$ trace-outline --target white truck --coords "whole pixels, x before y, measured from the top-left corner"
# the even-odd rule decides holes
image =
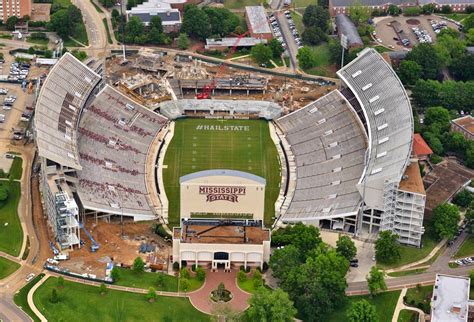
[[[68,260],[69,258],[69,256],[70,255],[61,253],[59,254],[55,256],[54,255],[54,260],[61,261]]]

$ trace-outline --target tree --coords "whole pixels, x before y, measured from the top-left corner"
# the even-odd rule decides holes
[[[436,9],[436,8],[435,4],[431,3],[427,4],[422,6],[422,13],[425,14],[432,14]]]
[[[155,29],[159,34],[163,33],[163,29],[162,22],[161,18],[158,16],[152,16],[149,27],[151,29]]]
[[[468,143],[463,134],[459,132],[449,132],[444,134],[443,139],[443,145],[446,150],[453,152],[463,158],[467,147]],[[467,207],[470,203],[472,198],[471,193],[464,189],[464,193],[462,192],[456,195],[453,200],[453,203],[461,207]],[[465,198],[471,198],[466,201]]]
[[[105,7],[105,8],[109,8],[113,6],[114,5],[114,1],[112,0],[100,0],[101,5]]]
[[[105,295],[107,292],[107,288],[105,284],[106,283],[101,283],[99,288],[99,292],[101,295]]]
[[[413,49],[407,55],[406,60],[411,60],[415,62],[422,67],[422,71],[421,75],[423,79],[436,79],[441,70],[444,66],[434,46],[425,42],[413,47]]]
[[[15,25],[18,23],[19,19],[19,18],[15,16],[11,16],[7,19],[6,24],[6,26],[7,30],[11,31],[15,30]]]
[[[357,249],[354,243],[349,236],[344,235],[340,235],[336,243],[336,250],[337,252],[348,260],[355,258],[357,251]]]
[[[466,52],[466,42],[459,38],[459,34],[455,30],[451,31],[445,31],[443,30],[437,37],[437,41],[434,47],[438,55],[445,66],[450,66],[453,60],[458,59],[463,56]],[[447,30],[452,30],[448,28]]]
[[[415,84],[417,80],[421,78],[422,71],[422,67],[419,65],[414,61],[408,60],[403,60],[400,64],[398,69],[397,72],[400,79],[405,85],[413,85]]]
[[[206,13],[195,5],[187,5],[185,11],[181,30],[192,37],[203,40],[210,35],[210,26],[209,19]]]
[[[142,258],[140,257],[136,257],[133,263],[133,265],[132,270],[136,273],[140,273],[144,272],[145,264]]]
[[[114,266],[112,270],[111,271],[111,276],[114,282],[119,280],[120,276],[120,273],[118,267]]]
[[[377,315],[375,306],[371,304],[366,300],[359,300],[361,301],[353,302],[351,306],[347,312],[347,318],[349,322],[378,322],[379,320]]]
[[[64,288],[64,278],[61,276],[59,276],[57,280],[57,285],[59,289],[60,287],[60,289]]]
[[[415,103],[420,107],[426,107],[435,106],[439,104],[438,93],[441,89],[441,85],[439,82],[432,80],[427,80],[419,79],[415,84],[412,90],[412,98]]]
[[[209,19],[210,29],[210,34],[222,37],[234,32],[237,27],[240,23],[239,17],[235,14],[226,8],[222,8],[208,7],[207,6],[202,9]]]
[[[465,217],[467,220],[467,230],[470,235],[474,234],[474,210],[472,206],[466,211]]]
[[[298,50],[297,57],[299,66],[304,70],[310,69],[311,68],[315,66],[315,58],[314,54],[310,48],[306,46],[304,46]]]
[[[419,16],[421,12],[421,9],[418,7],[406,7],[403,11],[404,16]]]
[[[375,255],[378,262],[387,264],[391,264],[397,262],[400,258],[400,246],[398,243],[398,235],[393,233],[390,231],[381,231],[375,244]]]
[[[445,238],[449,240],[453,239],[455,234],[457,231],[460,218],[459,210],[457,206],[446,203],[442,203],[433,209],[433,218],[435,230],[439,238]]]
[[[452,13],[452,9],[451,6],[447,5],[443,5],[441,9],[441,12],[444,14],[448,14]]]
[[[442,107],[431,107],[426,110],[424,120],[424,125],[429,128],[434,132],[432,127],[436,127],[440,132],[440,134],[449,131],[451,118],[448,110]]]
[[[390,5],[389,6],[387,10],[387,14],[391,15],[392,16],[398,16],[400,14],[401,10],[398,6],[392,4]]]
[[[130,43],[139,43],[143,41],[143,38],[142,38],[145,34],[145,27],[142,21],[138,17],[134,16],[131,16],[125,26],[125,42]]]
[[[329,4],[329,0],[318,0],[317,2],[318,6],[320,6],[326,9],[328,8]]]
[[[57,303],[59,302],[59,298],[56,288],[53,288],[51,293],[50,302],[53,303]]]
[[[329,31],[329,20],[330,18],[329,11],[321,6],[314,5],[310,5],[305,8],[302,21],[305,27],[318,27],[325,33]]]
[[[268,41],[268,47],[271,49],[273,58],[278,58],[283,54],[284,50],[284,49],[281,44],[276,38],[272,38],[272,39]]]
[[[313,45],[317,45],[321,43],[322,42],[327,40],[327,36],[325,32],[320,28],[315,26],[306,27],[302,34],[302,38],[304,43],[306,44]]]
[[[366,277],[370,294],[373,296],[377,295],[380,291],[383,291],[387,289],[387,287],[385,281],[385,273],[377,268],[377,266],[373,266],[370,271],[368,276]]]
[[[190,45],[190,41],[188,35],[184,33],[180,33],[179,37],[177,39],[177,44],[178,48],[183,50],[187,49]]]
[[[281,289],[277,289],[274,291],[270,291],[265,288],[260,288],[250,297],[249,302],[250,306],[246,312],[249,321],[259,321],[266,322],[277,321],[281,322],[288,321],[288,322],[293,321],[296,314],[296,310],[293,305],[293,303],[286,292]]]
[[[146,297],[147,301],[151,303],[151,302],[155,302],[157,297],[156,290],[152,287],[151,286],[148,290]]]
[[[201,267],[197,267],[196,272],[196,276],[197,280],[202,281],[204,281],[206,277],[206,273],[204,269]]]
[[[474,80],[474,64],[470,63],[474,60],[474,54],[464,53],[459,58],[455,58],[451,61],[451,65],[449,66],[449,70],[455,79],[465,81]],[[468,33],[472,33],[472,36],[466,35],[466,38],[472,37],[472,45],[474,45],[474,29],[470,29]]]
[[[254,60],[254,61],[260,65],[267,63],[272,58],[273,54],[271,49],[263,44],[258,44],[255,46],[251,48],[250,54]]]
[[[360,0],[355,0],[349,8],[348,11],[348,15],[357,27],[361,27],[366,25],[367,24],[370,17],[370,10],[366,7],[362,5]]]
[[[271,242],[273,246],[284,246],[289,245],[294,246],[297,250],[299,254],[299,261],[303,262],[309,254],[311,252],[323,243],[321,239],[319,229],[314,226],[309,225],[305,225],[301,223],[296,223],[298,224],[288,226],[277,230],[272,234],[272,240]]]

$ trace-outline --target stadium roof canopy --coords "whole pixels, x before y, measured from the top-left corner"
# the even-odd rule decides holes
[[[200,171],[188,174],[180,177],[180,184],[195,179],[216,176],[229,176],[241,178],[254,181],[261,184],[266,185],[266,180],[259,176],[249,173],[235,170],[221,169],[214,169],[208,170]]]
[[[262,118],[269,120],[279,117],[281,114],[282,110],[281,106],[275,103],[266,101],[242,100],[224,100],[214,99],[210,100],[188,99],[179,99],[181,100],[166,101],[159,104],[160,113],[171,119],[179,118],[185,115],[186,111],[207,112],[209,113],[227,111],[231,113],[234,113],[246,115],[248,114],[257,115]]]
[[[288,208],[283,214],[282,221],[287,222],[301,221],[307,223],[327,218],[348,216],[357,214],[361,203],[361,195],[356,188],[364,169],[364,158],[367,147],[367,136],[363,126],[353,108],[339,91],[335,90],[314,102],[290,114],[276,120],[278,126],[285,135],[285,139],[290,146],[289,159],[294,159],[294,169],[290,169],[290,173],[296,170],[296,187],[289,190],[287,198],[291,198]]]
[[[35,121],[36,139],[39,152],[39,155],[65,166],[76,169],[81,169],[77,147],[77,135],[76,130],[78,121],[82,108],[89,97],[92,91],[101,79],[99,75],[83,64],[72,55],[67,52],[51,70],[43,85],[36,105],[35,114]]]
[[[342,81],[351,91],[358,103],[356,109],[360,108],[368,131],[369,145],[367,152],[364,174],[359,183],[358,188],[366,204],[372,208],[383,210],[384,206],[383,197],[383,192],[387,184],[394,183],[399,183],[409,160],[412,145],[413,129],[413,122],[412,111],[409,99],[402,84],[394,71],[376,50],[368,48],[360,52],[357,58],[337,72]]]

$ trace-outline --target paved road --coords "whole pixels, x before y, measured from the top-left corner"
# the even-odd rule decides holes
[[[277,12],[275,12],[275,16],[281,29],[282,35],[287,45],[287,50],[289,54],[291,67],[294,72],[297,70],[297,60],[296,56],[298,52],[297,44],[296,44],[290,29],[289,28],[288,21],[282,10]]]
[[[92,49],[95,57],[104,58],[106,53],[107,44],[107,36],[105,28],[103,24],[101,14],[97,12],[91,1],[77,0],[73,0],[74,5],[75,5],[81,10],[86,28],[89,41],[89,46],[83,50],[87,52]]]

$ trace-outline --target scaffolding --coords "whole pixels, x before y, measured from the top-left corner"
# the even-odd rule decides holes
[[[80,244],[79,209],[74,199],[70,197],[66,191],[61,191],[56,193],[55,197],[56,201],[55,205],[56,207],[56,237],[61,249],[71,248]]]

